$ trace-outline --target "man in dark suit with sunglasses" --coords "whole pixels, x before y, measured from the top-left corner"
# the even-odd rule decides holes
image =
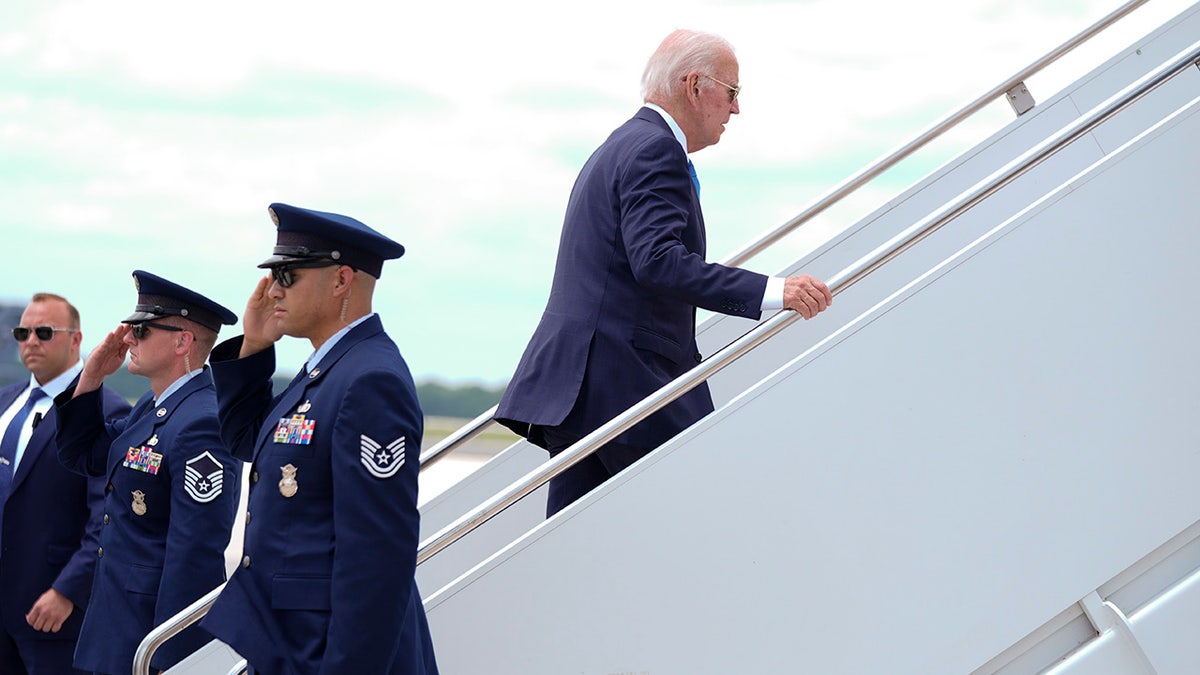
[[[133,273],[138,295],[135,311],[93,351],[76,384],[57,397],[59,459],[78,473],[107,478],[95,583],[76,652],[75,666],[97,673],[124,675],[130,672],[137,647],[146,634],[225,580],[225,552],[238,504],[240,464],[231,457],[220,438],[214,384],[205,363],[222,326],[236,323],[236,315],[217,303],[178,284],[140,270]],[[106,424],[99,413],[97,390],[104,379],[120,368],[128,354],[130,372],[150,379],[151,390],[139,399],[129,416]],[[162,645],[150,662],[155,671],[168,669],[212,639],[195,625]]]
[[[81,372],[80,351],[82,336],[79,313],[64,297],[48,293],[35,294],[11,334],[17,340],[22,361],[31,374],[28,381],[0,389],[0,618],[0,674],[55,675],[83,673],[72,666],[76,642],[92,588],[102,507],[104,480],[84,478],[67,470],[58,461],[55,439],[56,419],[51,399],[72,385]],[[102,416],[107,420],[127,415],[130,404],[106,386],[97,394]]]
[[[437,675],[437,668],[422,599],[414,579],[419,532],[418,479],[423,416],[409,368],[372,307],[372,297],[385,260],[400,258],[405,247],[351,217],[276,203],[269,208],[277,236],[273,255],[259,266],[270,270],[253,291],[243,318],[244,335],[217,345],[212,357],[223,437],[238,458],[252,462],[244,559],[201,624],[247,659],[252,673],[276,675],[286,673],[400,675]],[[274,395],[275,345],[284,335],[308,340],[315,351],[285,390]]]
[[[699,197],[699,183],[688,155],[718,142],[731,115],[740,113],[738,62],[728,41],[711,34],[679,29],[668,36],[650,58],[641,81],[645,105],[594,152],[579,174],[567,207],[549,300],[540,322],[498,406],[496,420],[556,455],[698,364],[701,358],[695,339],[696,308],[756,319],[766,310],[788,308],[809,319],[827,308],[833,298],[824,283],[806,274],[780,278],[706,262],[706,237]],[[550,481],[546,515],[559,511],[713,410],[707,384],[701,384]]]

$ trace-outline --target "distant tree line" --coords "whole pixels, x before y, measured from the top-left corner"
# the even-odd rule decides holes
[[[435,381],[417,382],[418,396],[424,413],[428,416],[438,416],[462,418],[473,418],[496,405],[504,390],[504,386],[485,387],[478,385],[450,385]]]

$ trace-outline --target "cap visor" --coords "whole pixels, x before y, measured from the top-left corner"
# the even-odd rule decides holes
[[[122,321],[122,323],[137,323],[166,317],[166,314],[160,314],[149,312],[135,311],[134,313]]]
[[[256,266],[259,268],[269,268],[288,263],[303,261],[311,258],[282,255],[274,255]]]

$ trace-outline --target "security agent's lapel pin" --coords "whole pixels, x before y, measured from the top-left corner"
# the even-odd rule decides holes
[[[292,497],[298,492],[298,484],[295,478],[298,468],[289,463],[281,468],[283,478],[279,482],[279,488],[281,495],[288,499]]]
[[[145,496],[144,491],[136,490],[132,492],[133,501],[131,507],[135,515],[140,516],[146,515],[147,507],[144,500]]]

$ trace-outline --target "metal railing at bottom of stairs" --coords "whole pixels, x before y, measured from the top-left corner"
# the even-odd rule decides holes
[[[829,280],[828,286],[835,297],[967,211],[1041,164],[1081,137],[1190,67],[1200,66],[1200,45],[1198,41],[1076,120],[996,171],[932,213],[881,245]],[[455,521],[421,545],[416,558],[419,565],[597,450],[601,446],[690,390],[797,321],[801,315],[788,311],[781,311],[692,369],[514,483],[506,490]],[[139,646],[133,664],[133,675],[148,675],[150,659],[158,647],[206,614],[223,588],[222,584],[150,632]]]

